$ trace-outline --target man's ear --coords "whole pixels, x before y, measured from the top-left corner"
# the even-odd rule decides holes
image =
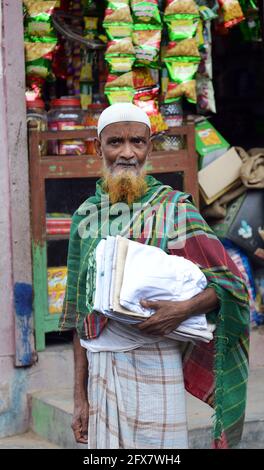
[[[94,141],[94,145],[96,153],[96,155],[100,158],[102,158],[101,140],[99,138],[95,138]]]

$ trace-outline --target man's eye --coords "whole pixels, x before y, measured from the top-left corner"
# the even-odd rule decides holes
[[[117,139],[114,139],[110,141],[111,146],[112,145],[116,145],[120,143],[121,142]]]
[[[131,141],[135,144],[141,144],[145,143],[144,139],[140,138],[135,138]]]

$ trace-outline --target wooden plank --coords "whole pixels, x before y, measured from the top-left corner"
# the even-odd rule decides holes
[[[48,310],[48,300],[47,277],[47,248],[45,242],[42,246],[33,243],[32,247],[33,263],[33,275],[34,297],[33,303],[34,311],[34,324],[35,328],[36,350],[41,351],[45,349],[45,333],[46,329],[45,320]]]

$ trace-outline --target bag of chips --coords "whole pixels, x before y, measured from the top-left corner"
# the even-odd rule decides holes
[[[132,37],[135,48],[136,54],[136,64],[134,65],[140,66],[144,65],[153,68],[158,67],[160,46],[161,40],[161,26],[157,26],[140,24],[135,24],[133,30]]]
[[[110,105],[113,104],[123,102],[128,102],[132,103],[134,95],[134,89],[131,87],[114,87],[112,88],[105,88],[105,93],[107,97],[110,104]]]
[[[214,90],[212,80],[209,78],[204,77],[197,74],[196,79],[197,102],[197,110],[198,114],[216,113],[216,108],[214,94]]]
[[[162,115],[159,110],[157,96],[158,98],[159,87],[153,87],[148,89],[139,90],[135,93],[134,100],[134,104],[141,108],[146,112],[150,119],[151,125],[151,129],[153,134],[161,132],[167,130],[168,128],[167,124],[166,124]]]
[[[197,6],[194,0],[166,0],[166,5],[164,14],[166,16],[185,13],[188,14],[193,14],[198,15],[199,11]]]
[[[131,37],[133,28],[133,24],[131,23],[103,23],[103,25],[106,31],[107,36],[110,40],[111,41],[118,39],[124,38]]]
[[[169,39],[170,41],[174,41],[186,39],[191,38],[195,35],[197,29],[198,23],[198,17],[194,18],[195,17],[188,17],[188,15],[178,15],[172,18],[165,19],[166,24],[167,23]]]
[[[133,73],[133,85],[135,89],[140,89],[154,87],[157,82],[153,77],[151,72],[153,72],[153,69],[152,71],[146,67],[138,67],[133,70],[132,75]]]
[[[59,6],[59,2],[57,0],[45,1],[28,0],[24,0],[24,4],[26,7],[27,15],[25,23],[26,28],[25,32],[32,42],[36,39],[43,42],[49,42],[51,37],[56,37],[56,34],[53,28],[52,21],[52,15],[55,8]]]
[[[169,83],[167,93],[166,92],[164,103],[168,103],[180,100],[182,96],[185,96],[188,101],[193,104],[197,102],[196,85],[196,80],[192,79],[194,80],[189,80],[185,82],[179,83],[171,82]]]
[[[105,59],[109,66],[111,74],[112,73],[124,73],[128,72],[132,70],[132,67],[135,61],[135,56],[129,55],[131,56],[126,56],[122,54],[120,55],[107,55],[106,54]]]
[[[48,43],[37,42],[33,42],[25,41],[24,46],[25,46],[26,66],[26,75],[29,75],[39,77],[46,79],[50,73],[51,70],[52,54],[56,46],[56,39],[52,42]]]
[[[175,82],[180,83],[185,82],[193,78],[198,69],[199,61],[194,61],[182,60],[185,58],[177,57],[173,57],[175,58],[169,57],[171,58],[165,58],[164,61],[167,67],[170,79]]]
[[[220,23],[225,27],[223,28],[229,28],[234,26],[244,20],[245,18],[239,3],[238,0],[218,0],[218,2],[221,8],[221,11],[222,19],[220,19]]]
[[[174,42],[170,42],[167,47],[165,53],[165,57],[188,57],[191,61],[193,57],[196,62],[198,57],[199,58],[200,58],[200,54],[198,49],[197,42],[195,38],[189,38],[181,41]]]
[[[131,0],[131,6],[133,15],[134,23],[155,24],[161,25],[161,19],[158,6],[158,0],[149,0],[145,1],[139,0]]]
[[[90,40],[94,40],[97,34],[98,20],[98,18],[96,17],[84,17],[84,36],[85,38]]]
[[[129,6],[125,3],[121,2],[117,2],[113,0],[109,2],[105,11],[104,22],[103,24],[105,25],[108,23],[131,23],[133,22]]]
[[[132,42],[132,38],[131,37],[127,37],[125,38],[118,39],[111,41],[109,41],[107,45],[106,54],[118,54],[131,55],[135,54],[135,50]]]

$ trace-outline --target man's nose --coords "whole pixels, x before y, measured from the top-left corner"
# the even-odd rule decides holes
[[[129,160],[133,158],[135,158],[135,153],[133,147],[129,142],[125,142],[122,147],[121,149],[120,158],[125,158],[123,159]]]

